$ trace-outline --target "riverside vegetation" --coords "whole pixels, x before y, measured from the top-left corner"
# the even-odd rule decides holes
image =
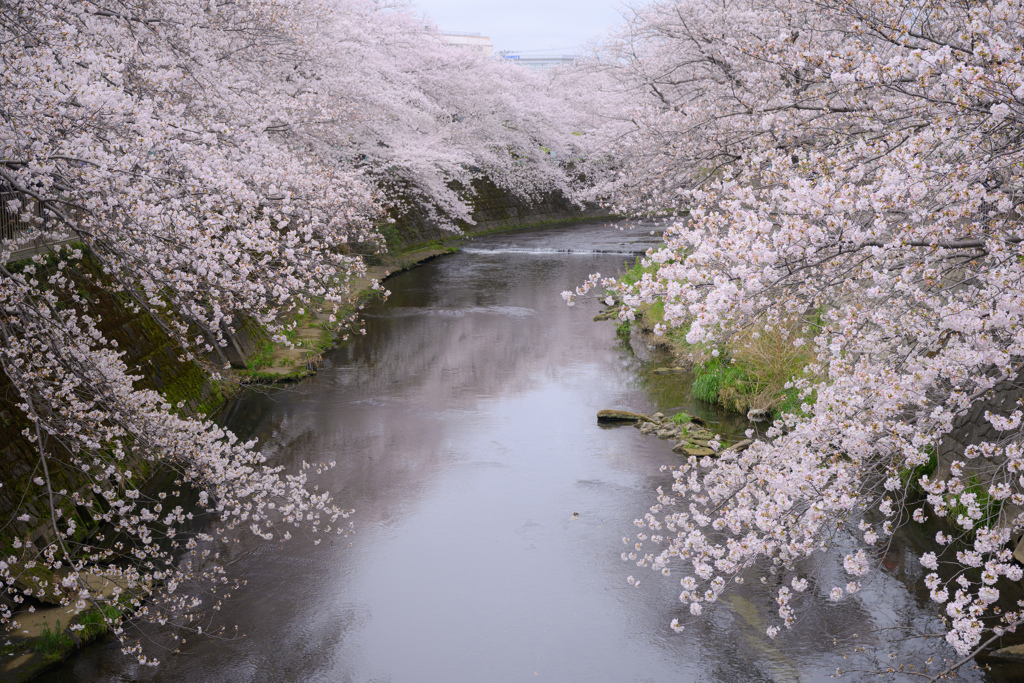
[[[739,407],[774,412],[764,438],[733,458],[692,458],[672,469],[673,482],[655,492],[630,557],[639,566],[678,578],[688,614],[671,623],[676,630],[699,622],[729,587],[760,570],[772,573],[765,598],[773,607],[767,637],[795,627],[806,610],[829,600],[856,609],[860,589],[884,568],[881,558],[901,529],[935,529],[933,546],[916,554],[943,643],[917,662],[896,653],[872,665],[891,678],[910,674],[937,681],[999,643],[1012,643],[1024,619],[1021,591],[1024,523],[1024,274],[1024,5],[1018,0],[980,2],[858,0],[777,2],[683,0],[639,6],[585,66],[616,81],[620,97],[632,103],[607,151],[617,164],[600,180],[612,206],[634,215],[669,216],[662,246],[648,251],[636,280],[621,282],[595,274],[565,298],[613,288],[623,321],[647,314],[657,332],[683,338],[696,355],[699,393]],[[759,369],[765,359],[779,359],[782,366]]]
[[[595,318],[599,320],[618,319],[618,334],[627,339],[632,329],[636,329],[648,342],[664,347],[675,359],[675,370],[686,374],[694,398],[732,411],[751,415],[761,419],[802,410],[801,405],[805,402],[796,386],[797,382],[808,377],[808,368],[814,359],[813,350],[804,346],[794,346],[791,341],[802,331],[821,324],[813,319],[776,325],[753,324],[741,334],[731,337],[727,343],[712,345],[687,343],[688,325],[665,327],[664,302],[654,301],[640,306],[619,318],[622,307],[614,290],[607,290],[606,296],[607,309]],[[645,277],[649,278],[656,273],[657,267],[639,256],[631,266],[628,262],[616,282],[626,287],[633,286]]]

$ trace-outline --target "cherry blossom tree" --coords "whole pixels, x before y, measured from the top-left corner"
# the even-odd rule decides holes
[[[573,157],[576,139],[568,133],[581,130],[586,122],[545,76],[501,60],[442,45],[437,30],[406,14],[366,4],[356,10],[373,16],[345,13],[336,30],[332,73],[345,81],[340,88],[357,102],[355,116],[359,125],[341,144],[346,157],[396,194],[430,209],[446,225],[458,220],[471,222],[472,180],[485,177],[508,192],[528,198],[556,189],[574,197],[574,183],[561,162]]]
[[[0,107],[0,188],[4,221],[28,227],[24,234],[0,240],[0,366],[13,394],[23,438],[39,458],[21,501],[38,499],[46,512],[49,540],[40,548],[15,537],[10,555],[0,559],[0,578],[14,598],[55,592],[81,608],[100,599],[103,584],[131,603],[138,616],[200,630],[231,584],[217,560],[218,547],[243,528],[262,538],[287,539],[293,527],[328,533],[345,530],[347,512],[307,485],[307,472],[287,473],[265,464],[256,447],[206,420],[188,416],[155,391],[138,388],[141,375],[107,334],[88,291],[102,291],[136,314],[149,316],[180,349],[181,361],[201,364],[215,376],[227,362],[223,351],[245,320],[266,328],[281,341],[293,315],[312,309],[331,326],[365,268],[348,244],[381,241],[376,228],[395,199],[386,193],[395,187],[447,218],[468,218],[471,181],[485,175],[507,190],[528,196],[558,188],[570,193],[574,182],[558,160],[572,156],[574,112],[539,76],[446,48],[401,6],[366,0],[313,1],[257,0],[250,2],[4,0],[0,5],[2,103]],[[10,258],[32,239],[52,247],[15,268]],[[145,488],[146,472],[174,471],[172,492]],[[79,512],[101,525],[100,535],[82,536]],[[184,584],[196,583],[212,598],[200,601]],[[118,628],[126,648],[148,659]],[[0,622],[11,623],[11,610],[4,607]]]
[[[792,381],[805,401],[801,410],[782,415],[749,450],[693,459],[672,469],[673,485],[660,490],[629,560],[682,579],[681,601],[695,614],[756,567],[780,575],[778,619],[768,635],[797,621],[797,594],[807,589],[833,600],[849,600],[876,567],[879,552],[905,524],[939,524],[935,550],[920,558],[935,607],[947,625],[947,641],[965,660],[1024,621],[1017,584],[1023,575],[1011,552],[1024,529],[1020,402],[1004,411],[984,407],[994,391],[1021,385],[1024,281],[1021,210],[1024,191],[1024,8],[1019,1],[956,2],[678,0],[656,1],[631,13],[620,33],[588,66],[612,75],[632,100],[621,135],[607,143],[612,163],[594,171],[615,203],[627,211],[675,216],[661,247],[647,254],[655,273],[628,287],[595,275],[575,293],[601,285],[619,290],[626,319],[638,305],[663,301],[666,325],[686,329],[686,342],[711,348],[759,330],[784,330],[790,344],[812,346],[817,360]],[[802,570],[804,560],[848,542],[843,529],[856,535],[844,559],[849,585],[820,585]],[[993,429],[963,450],[949,449],[949,436],[968,414],[980,415]],[[931,473],[928,462],[939,454],[939,467]]]
[[[103,581],[150,618],[189,623],[198,605],[178,587],[194,580],[214,589],[224,579],[216,565],[180,560],[182,553],[203,555],[196,543],[227,535],[240,524],[266,538],[287,536],[289,524],[333,530],[347,513],[305,488],[305,474],[286,475],[264,465],[253,443],[243,444],[211,423],[182,416],[156,392],[136,389],[136,380],[74,284],[82,276],[157,321],[181,346],[183,357],[202,363],[224,346],[243,314],[280,333],[282,313],[301,305],[341,303],[362,264],[342,252],[345,242],[372,234],[372,221],[379,211],[374,190],[355,172],[340,165],[322,137],[326,106],[338,93],[305,89],[295,79],[316,57],[299,40],[323,19],[288,4],[202,5],[187,3],[47,4],[16,2],[1,6],[5,43],[19,47],[4,54],[4,112],[0,132],[5,211],[31,225],[30,237],[53,242],[69,236],[74,243],[19,270],[0,268],[2,366],[27,425],[23,434],[40,457],[27,496],[39,495],[52,527],[46,547],[27,548],[15,538],[15,552],[0,567],[9,588],[26,574],[47,577],[27,590],[63,592],[63,599],[82,606],[97,599]],[[193,511],[163,494],[143,495],[141,469],[148,461],[178,471],[179,485],[200,488],[199,507],[220,517],[219,533],[189,529]],[[102,526],[101,536],[83,539],[67,510],[69,501]],[[6,264],[20,240],[4,241],[0,258]],[[143,606],[144,594],[160,583],[163,597]],[[99,271],[81,269],[84,247]],[[347,111],[331,102],[331,117],[343,122]]]

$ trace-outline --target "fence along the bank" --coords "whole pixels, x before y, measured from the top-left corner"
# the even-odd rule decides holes
[[[13,190],[7,185],[0,182],[0,241],[6,241],[21,238],[34,232],[41,223],[43,218],[40,204],[35,199]]]
[[[3,243],[15,241],[14,249],[8,256],[9,261],[27,258],[50,251],[56,246],[69,243],[76,239],[73,227],[53,220],[48,220],[43,208],[43,202],[25,193],[14,189],[0,178],[0,246],[10,246]],[[70,210],[64,209],[67,219],[77,224],[82,220],[84,213],[82,209],[72,206]],[[55,233],[53,227],[59,227]]]

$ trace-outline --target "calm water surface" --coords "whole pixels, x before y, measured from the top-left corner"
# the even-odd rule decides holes
[[[672,378],[652,377],[615,338],[614,324],[591,322],[601,306],[591,299],[569,309],[558,295],[597,271],[612,276],[655,240],[645,228],[628,232],[599,224],[486,237],[468,243],[466,249],[388,280],[391,299],[366,311],[367,336],[331,353],[319,375],[293,388],[248,394],[233,407],[228,425],[245,436],[259,435],[271,463],[294,471],[301,461],[338,463],[312,481],[354,510],[355,534],[326,540],[318,546],[302,537],[285,544],[258,545],[245,538],[227,550],[230,575],[248,580],[217,619],[244,634],[230,639],[191,637],[180,655],[166,654],[161,668],[139,667],[108,643],[93,647],[48,677],[49,681],[153,681],[417,683],[775,681],[826,681],[854,642],[886,652],[885,637],[857,640],[876,626],[928,625],[918,598],[895,578],[881,577],[843,608],[821,602],[795,630],[770,641],[764,635],[772,600],[742,588],[678,636],[667,627],[679,610],[678,583],[621,561],[622,538],[638,531],[631,523],[653,503],[652,490],[666,481],[658,466],[677,461],[670,444],[629,428],[601,429],[594,416],[603,407],[648,411],[684,408],[718,422],[708,407],[693,405]],[[153,652],[167,642],[167,632],[152,628],[145,633]],[[890,558],[897,575],[918,571],[898,553]],[[724,418],[717,424],[724,434],[745,428]],[[817,568],[825,592],[830,565]],[[642,580],[636,589],[625,580],[632,573]]]

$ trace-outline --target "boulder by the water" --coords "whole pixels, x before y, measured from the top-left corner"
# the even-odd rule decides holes
[[[676,441],[672,451],[678,455],[703,457],[708,456],[733,455],[744,450],[755,442],[751,439],[746,439],[716,451],[708,445],[714,440],[720,440],[701,418],[695,417],[683,412],[678,412],[670,417],[659,411],[651,415],[617,410],[603,410],[598,412],[598,422],[611,425],[620,424],[631,424],[643,434],[652,434],[661,439],[672,439]]]
[[[770,416],[770,411],[764,409],[756,408],[748,411],[746,418],[753,422],[759,422],[767,420]]]
[[[600,423],[624,423],[651,422],[655,421],[651,417],[645,414],[631,412],[627,411],[606,409],[598,412],[596,420]]]
[[[1021,644],[998,649],[988,654],[987,657],[992,659],[1024,662],[1024,644]]]
[[[730,446],[722,451],[722,454],[729,453],[737,453],[745,450],[755,442],[753,440],[748,438]]]
[[[716,451],[707,446],[702,446],[687,444],[679,444],[673,448],[674,452],[684,455],[700,457],[716,455]]]

